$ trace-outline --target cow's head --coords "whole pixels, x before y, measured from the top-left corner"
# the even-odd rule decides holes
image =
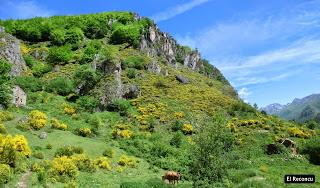
[[[179,179],[180,180],[181,180],[182,174],[179,172],[177,172]]]

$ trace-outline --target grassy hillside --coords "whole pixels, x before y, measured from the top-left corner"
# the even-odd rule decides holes
[[[141,49],[141,43],[155,26],[151,20],[124,12],[113,12],[87,15],[0,21],[0,25],[5,27],[5,31],[18,38],[21,42],[20,49],[28,69],[16,77],[7,76],[2,83],[6,86],[18,85],[27,92],[27,106],[18,108],[11,105],[0,111],[0,164],[0,182],[11,187],[24,183],[32,187],[119,187],[123,188],[164,187],[173,187],[160,179],[167,169],[182,172],[182,179],[177,187],[287,187],[283,182],[284,174],[314,174],[319,178],[319,129],[313,130],[275,117],[262,114],[249,105],[240,100],[232,87],[219,71],[202,58],[187,65],[186,57],[197,59],[197,52],[179,45],[172,39],[153,43],[147,52]],[[289,149],[278,143],[274,154],[268,156],[266,149],[268,144],[282,142],[286,137],[295,141],[298,148],[298,155],[293,155]],[[1,57],[0,71],[8,73],[8,69],[1,68],[8,64],[8,59]],[[176,53],[171,56],[162,53],[168,46]],[[303,184],[298,187],[319,187],[320,183],[318,179],[315,184],[307,185]],[[157,31],[155,38],[164,38],[164,34]],[[12,137],[8,135],[23,135],[23,137]],[[48,138],[40,139],[46,133]]]

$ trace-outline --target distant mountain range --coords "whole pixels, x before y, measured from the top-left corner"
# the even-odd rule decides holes
[[[304,122],[309,120],[314,119],[320,122],[320,94],[313,94],[308,96],[301,99],[295,98],[292,102],[285,105],[282,105],[277,103],[271,104],[267,106],[260,109],[261,111],[265,111],[267,114],[276,115],[282,118],[289,120],[294,120],[300,122]]]

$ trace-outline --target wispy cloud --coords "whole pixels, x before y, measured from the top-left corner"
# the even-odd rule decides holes
[[[239,96],[246,102],[247,102],[247,97],[252,94],[249,90],[248,88],[244,87],[242,88],[238,91]]]
[[[193,0],[187,3],[178,5],[174,7],[168,9],[162,12],[160,12],[152,16],[152,19],[156,21],[157,22],[164,21],[172,18],[176,16],[186,12],[193,9],[194,8],[210,1],[212,0]]]
[[[223,72],[235,87],[240,89],[240,93],[245,86],[248,89],[252,85],[262,84],[270,82],[274,82],[286,79],[300,73],[301,68],[314,64],[320,64],[320,9],[310,7],[319,7],[320,1],[315,1],[311,3],[306,3],[291,7],[282,11],[279,11],[275,14],[262,16],[258,13],[251,13],[259,15],[241,16],[235,20],[226,20],[199,31],[195,34],[189,34],[185,36],[177,36],[179,42],[199,49],[206,58]]]
[[[10,18],[17,19],[22,19],[36,17],[47,17],[53,15],[53,12],[35,2],[36,1],[22,1],[10,0],[5,2],[1,2],[0,10],[1,14],[0,12],[1,17],[8,19]]]

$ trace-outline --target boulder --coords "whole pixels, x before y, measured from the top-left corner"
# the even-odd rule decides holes
[[[161,72],[161,68],[159,64],[155,61],[153,61],[148,65],[147,69],[148,67],[148,71],[154,73],[159,74]]]
[[[189,83],[189,80],[186,78],[180,75],[176,75],[175,77],[177,81],[178,81],[183,84],[185,84]]]
[[[17,107],[25,106],[26,104],[27,99],[27,95],[24,91],[23,89],[16,85],[13,88],[13,99],[12,103]]]
[[[48,135],[48,133],[46,132],[42,132],[39,134],[39,138],[42,139],[47,139]]]
[[[26,63],[25,62],[20,51],[20,43],[18,39],[9,34],[4,32],[4,29],[0,29],[0,59],[4,59],[8,61],[8,62],[12,64],[12,68],[10,74],[12,76],[18,76],[27,69]]]
[[[140,97],[140,91],[137,85],[132,85],[128,87],[123,91],[123,93],[122,97],[128,99],[133,99],[138,97],[139,95]]]

